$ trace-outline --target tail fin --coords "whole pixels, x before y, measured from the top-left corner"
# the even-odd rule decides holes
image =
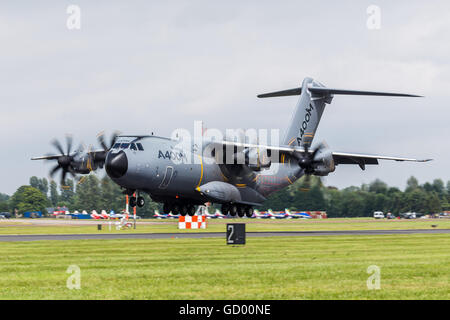
[[[298,102],[282,143],[283,145],[298,146],[310,146],[312,142],[326,104],[330,104],[334,94],[357,95],[386,96],[413,97],[421,97],[417,95],[394,93],[366,91],[346,90],[327,88],[317,81],[310,78],[304,78],[301,88],[296,88],[258,95],[259,98],[300,95]]]

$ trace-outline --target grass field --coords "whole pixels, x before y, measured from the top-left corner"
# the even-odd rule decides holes
[[[246,246],[227,246],[224,239],[119,240],[96,241],[92,240],[19,242],[0,243],[0,299],[7,299],[450,299],[450,236],[443,234],[425,235],[336,236],[304,237],[248,238]],[[66,289],[67,267],[74,264],[81,268],[81,290]],[[367,269],[371,264],[381,267],[381,290],[368,290],[366,284],[368,276]]]
[[[246,230],[250,232],[255,231],[305,231],[350,230],[425,229],[432,229],[431,225],[437,225],[437,228],[450,229],[450,219],[426,219],[404,220],[376,220],[368,218],[354,219],[335,219],[313,220],[292,219],[286,220],[242,219],[226,219],[208,220],[208,229],[195,230],[195,232],[225,232],[225,224],[235,222],[246,223]],[[159,220],[155,219],[147,220],[138,220],[137,229],[120,230],[116,231],[113,225],[110,230],[107,222],[101,221],[82,221],[88,225],[77,225],[77,220],[69,221],[64,221],[52,219],[37,219],[33,221],[25,219],[12,221],[8,220],[0,220],[0,234],[70,234],[93,233],[114,233],[157,232],[174,233],[187,231],[177,229],[177,220]],[[97,231],[97,224],[104,224],[101,231]]]
[[[247,238],[246,246],[226,246],[225,239],[211,238],[196,239],[112,240],[39,241],[27,242],[0,242],[0,299],[450,299],[450,238],[448,234],[416,234],[410,235],[343,236],[252,238]],[[364,219],[292,220],[253,220],[241,219],[209,220],[207,231],[225,231],[225,224],[231,222],[245,222],[247,231],[373,230],[378,229],[431,229],[431,224],[441,228],[450,228],[450,220],[376,220]],[[179,232],[176,220],[139,221],[136,230],[109,231],[106,223],[102,231],[97,231],[97,222],[93,221],[86,225],[74,225],[77,221],[33,220],[0,220],[0,234],[37,234],[135,232]],[[81,270],[81,290],[69,290],[66,286],[68,265],[78,265]],[[369,276],[367,269],[372,264],[381,268],[381,290],[368,290],[366,283]]]

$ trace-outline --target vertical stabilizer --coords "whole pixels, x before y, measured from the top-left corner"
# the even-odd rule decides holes
[[[307,88],[312,86],[317,87],[323,87],[323,85],[310,78],[305,78],[302,84],[300,96],[292,117],[284,137],[281,144],[293,146],[310,146],[313,140],[326,104],[331,102],[332,96],[324,94],[319,94],[311,93]]]

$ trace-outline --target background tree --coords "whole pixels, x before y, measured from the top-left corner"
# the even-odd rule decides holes
[[[49,205],[48,200],[41,191],[36,188],[30,186],[24,185],[19,188],[13,195],[10,200],[10,209],[18,209],[19,213],[22,214],[25,212],[34,211],[40,211],[44,214],[47,214],[46,207]]]
[[[75,185],[74,180],[70,179],[66,179],[65,184],[65,186],[61,187],[61,193],[58,199],[58,206],[65,206],[70,209],[73,207],[75,198]]]
[[[115,212],[119,212],[125,208],[126,198],[121,189],[117,184],[112,181],[109,177],[105,175],[101,180],[101,194],[102,202],[101,207],[107,210],[114,210]]]
[[[5,194],[1,193],[0,194],[0,212],[8,212],[9,208],[8,202],[9,198],[9,196]]]
[[[58,189],[57,183],[53,180],[50,183],[50,202],[54,207],[57,206],[59,198]]]
[[[39,189],[46,197],[48,193],[48,182],[46,178],[39,179],[38,177],[34,176],[33,175],[30,179],[30,186]]]
[[[419,187],[419,184],[417,179],[413,176],[411,176],[407,181],[407,185],[405,191],[405,192],[409,192],[413,191]]]
[[[388,185],[379,179],[376,179],[376,180],[371,183],[370,183],[368,192],[383,193],[383,194],[387,193],[388,189]]]
[[[102,201],[102,196],[100,186],[100,182],[98,178],[93,174],[91,174],[86,176],[82,183],[78,184],[74,204],[76,210],[85,210],[89,212],[93,210],[103,210],[102,205],[105,205]]]

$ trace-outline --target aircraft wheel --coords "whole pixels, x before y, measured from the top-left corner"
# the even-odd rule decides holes
[[[183,215],[183,214],[180,209],[180,206],[178,205],[174,205],[172,210],[173,214],[179,214]]]
[[[196,209],[194,205],[188,205],[187,207],[187,211],[189,215],[189,216],[193,216],[195,215]]]
[[[249,218],[251,218],[253,214],[253,208],[250,206],[249,206],[245,208],[245,215]]]
[[[222,214],[224,215],[228,215],[229,213],[229,206],[225,204],[223,204],[221,208]]]
[[[237,205],[231,205],[229,210],[229,214],[234,217],[234,215],[235,217],[238,211]]]
[[[163,213],[167,214],[170,213],[171,209],[170,205],[168,203],[164,203],[163,206]]]
[[[140,195],[137,199],[137,206],[139,207],[143,207],[145,205],[145,201],[143,197],[141,196]]]
[[[239,205],[237,208],[237,212],[238,216],[242,218],[243,216],[244,218],[245,212],[245,208],[243,206]]]
[[[187,213],[188,215],[188,209],[187,205],[180,205],[180,212],[182,216],[186,216]]]
[[[135,207],[137,203],[137,201],[136,197],[130,197],[129,202],[130,207]]]

